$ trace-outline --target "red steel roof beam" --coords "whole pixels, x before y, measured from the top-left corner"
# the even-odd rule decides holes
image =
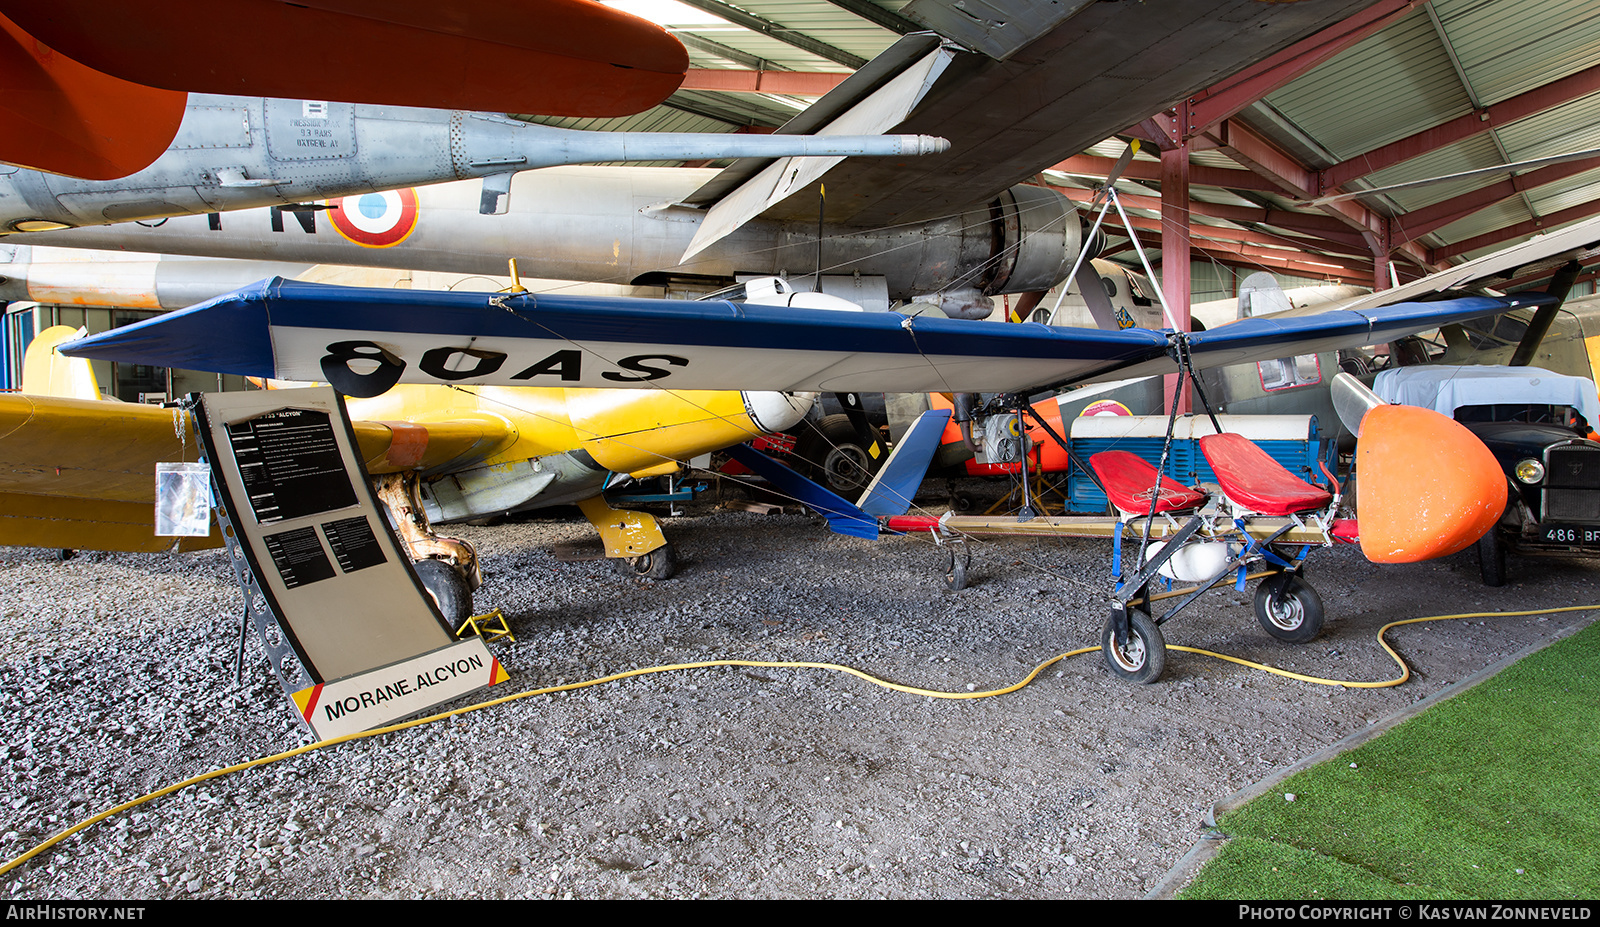
[[[1553,229],[1563,224],[1600,214],[1600,200],[1594,200],[1540,217],[1500,228],[1494,231],[1430,250],[1430,254],[1441,260],[1495,245],[1508,240]]]
[[[1285,192],[1303,199],[1315,198],[1316,174],[1293,157],[1236,120],[1229,120],[1207,133],[1220,140],[1223,149],[1235,160],[1279,184]],[[1405,257],[1430,270],[1442,269],[1430,263],[1425,249],[1413,243],[1409,238],[1394,234],[1393,241],[1386,241],[1385,223],[1391,221],[1353,200],[1324,204],[1322,211],[1365,235],[1370,248],[1398,251]]]
[[[1403,17],[1420,4],[1421,0],[1384,0],[1334,25],[1328,27],[1251,67],[1191,97],[1191,123],[1199,133],[1228,118]]]
[[[1350,180],[1376,172],[1449,145],[1548,110],[1571,101],[1600,91],[1600,64],[1514,97],[1340,162],[1320,172],[1317,196],[1328,195]]]
[[[1509,292],[1520,289],[1528,289],[1532,284],[1549,281],[1553,276],[1558,267],[1554,266],[1547,266],[1540,270],[1524,276],[1511,279],[1497,284],[1496,288],[1504,292]],[[1600,277],[1600,271],[1588,271],[1581,274],[1575,278],[1574,283],[1593,281]],[[1580,254],[1580,260],[1593,260],[1596,256],[1594,252],[1589,252],[1586,258]]]
[[[1279,193],[1279,186],[1251,171],[1190,164],[1190,183],[1195,185]],[[1046,169],[1065,173],[1105,178],[1116,161],[1089,155],[1077,155]],[[1155,162],[1135,160],[1129,163],[1121,176],[1135,180],[1160,181],[1160,165]]]
[[[1407,213],[1393,220],[1396,241],[1409,243],[1422,236],[1527,191],[1588,171],[1600,168],[1600,157],[1553,165],[1486,186],[1478,190]]]
[[[1365,260],[1370,258],[1370,251],[1361,245],[1291,237],[1285,235],[1197,223],[1191,223],[1190,232],[1192,238],[1228,242],[1235,242],[1282,248],[1298,248],[1303,253],[1311,254],[1326,251],[1349,258]],[[1159,233],[1162,229],[1162,222],[1131,214],[1130,219],[1136,230],[1146,230]]]
[[[1362,236],[1331,217],[1297,213],[1287,211],[1211,203],[1191,199],[1190,209],[1193,214],[1243,224],[1262,224],[1282,228],[1354,248],[1367,249]],[[1136,209],[1160,210],[1160,198],[1135,194],[1118,194],[1125,207]],[[1047,185],[1075,202],[1088,204],[1092,199],[1094,193],[1088,190]]]
[[[1329,259],[1310,260],[1297,256],[1293,252],[1254,248],[1246,245],[1230,246],[1220,243],[1196,241],[1190,245],[1194,253],[1219,262],[1251,269],[1272,269],[1310,278],[1330,278],[1357,285],[1365,286],[1370,284],[1372,273],[1370,265],[1360,266]],[[1141,235],[1140,243],[1148,249],[1159,246],[1161,236],[1153,233],[1147,236]],[[1114,246],[1107,249],[1107,256],[1127,249]]]

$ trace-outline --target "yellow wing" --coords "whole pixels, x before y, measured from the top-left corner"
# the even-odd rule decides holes
[[[158,551],[172,547],[174,538],[154,536],[155,462],[198,459],[197,441],[186,421],[180,438],[174,410],[136,404],[15,394],[0,397],[0,544],[97,550]],[[181,538],[180,549],[190,550],[221,545],[220,535],[214,530],[209,538]]]
[[[171,548],[174,538],[154,536],[154,494],[156,462],[198,460],[199,446],[190,417],[176,410],[121,402],[13,394],[0,396],[0,545],[148,552]],[[421,425],[375,422],[354,422],[359,451],[370,473],[474,464],[506,439],[506,429],[488,421]],[[215,528],[208,538],[179,538],[179,550],[197,550],[222,544]]]

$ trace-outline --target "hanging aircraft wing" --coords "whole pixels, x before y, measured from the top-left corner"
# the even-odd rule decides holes
[[[925,36],[908,35],[881,57],[884,62],[923,72],[909,87],[893,88],[894,76],[874,61],[777,132],[829,132],[832,124],[899,109],[907,115],[885,123],[878,131],[933,134],[950,139],[953,147],[943,155],[892,163],[841,162],[825,172],[827,221],[860,228],[873,228],[955,214],[990,201],[1007,188],[1287,46],[1372,5],[1375,0],[1300,0],[1294,3],[1264,3],[1259,0],[1148,0],[1144,2],[1068,2],[1046,6],[1026,0],[986,0],[982,3],[919,0],[900,11],[971,51],[952,51]],[[806,186],[765,171],[773,162],[741,160],[687,199],[691,205],[711,206],[706,226],[727,231],[755,216],[781,220],[815,219],[818,203],[812,195],[769,201],[776,182],[789,194]]]
[[[154,536],[155,463],[197,460],[199,445],[185,414],[150,405],[20,394],[0,395],[0,545],[150,552],[171,548],[174,538]],[[402,422],[354,422],[358,446],[368,471],[374,474],[440,466],[463,466],[488,455],[509,436],[486,419],[453,423],[420,425]],[[181,538],[180,549],[190,550],[221,546],[215,529],[208,538]]]
[[[724,302],[350,288],[274,278],[177,312],[65,344],[59,350],[69,356],[287,379],[328,381],[348,396],[375,396],[398,382],[535,386],[918,392],[1023,392],[1176,370],[1172,335],[1138,328],[1119,331],[980,322],[880,313],[804,309]],[[1359,311],[1337,310],[1297,319],[1252,318],[1188,337],[1188,351],[1199,368],[1380,343],[1444,324],[1555,302],[1543,294],[1401,303]]]
[[[174,137],[184,116],[186,91],[458,109],[593,117],[630,115],[660,103],[683,83],[688,54],[677,38],[653,23],[588,0],[529,0],[508,4],[484,0],[305,0],[299,3],[252,0],[78,0],[0,0],[0,71],[8,91],[0,104],[0,158],[12,163],[89,179],[110,180],[138,172],[159,157]],[[461,76],[442,81],[431,62],[460,62]]]

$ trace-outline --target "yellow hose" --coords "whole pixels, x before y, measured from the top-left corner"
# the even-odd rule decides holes
[[[807,668],[837,671],[898,692],[942,699],[975,699],[995,697],[1015,692],[1032,683],[1043,670],[1066,658],[1096,651],[1100,647],[1083,647],[1061,653],[1041,663],[1019,681],[1006,687],[978,692],[945,692],[892,683],[851,667],[831,663],[716,660],[646,667],[579,682],[529,690],[444,712],[362,732],[337,737],[197,775],[113,807],[53,835],[38,846],[0,866],[0,877],[68,838],[112,816],[187,787],[228,774],[268,764],[351,741],[403,730],[529,697],[579,689],[648,674],[725,666],[763,668]],[[1600,609],[1599,604],[1510,612],[1484,612],[1434,616],[1401,620],[1384,625],[1377,633],[1379,643],[1401,669],[1400,677],[1374,682],[1330,680],[1296,673],[1197,648],[1168,645],[1168,650],[1202,655],[1281,676],[1315,684],[1353,688],[1382,688],[1400,685],[1410,678],[1410,668],[1383,637],[1389,629],[1403,625],[1432,621],[1493,617],[1516,617]]]

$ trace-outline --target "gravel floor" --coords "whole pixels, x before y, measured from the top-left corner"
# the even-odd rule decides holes
[[[1402,687],[1370,690],[1317,686],[1186,653],[1171,653],[1162,682],[1137,688],[1111,678],[1097,653],[1064,660],[1020,692],[985,700],[948,701],[897,693],[846,675],[813,669],[717,668],[658,674],[509,704],[211,780],[98,824],[0,878],[8,898],[974,898],[1140,898],[1194,843],[1209,804],[1518,650],[1593,617],[1576,613],[1548,617],[1473,619],[1407,627],[1390,634],[1415,671]],[[1099,642],[1107,547],[1092,541],[992,541],[976,546],[971,587],[953,595],[942,588],[942,554],[924,539],[855,540],[828,534],[806,515],[763,516],[704,508],[667,524],[682,561],[676,579],[640,586],[600,561],[560,562],[552,548],[589,539],[588,527],[559,517],[452,531],[478,544],[488,576],[476,602],[504,609],[519,640],[490,646],[513,675],[497,695],[652,665],[722,658],[840,662],[900,683],[960,692],[1007,686],[1056,653]],[[0,716],[0,857],[11,860],[77,820],[186,777],[308,743],[252,642],[241,685],[235,682],[239,598],[221,554],[85,555],[60,563],[50,551],[0,547],[0,688],[10,709]],[[1346,548],[1317,553],[1307,573],[1326,603],[1331,626],[1309,646],[1283,646],[1258,628],[1246,593],[1216,592],[1166,626],[1167,639],[1323,677],[1389,679],[1398,672],[1374,638],[1379,626],[1402,617],[1600,603],[1600,564],[1514,558],[1511,586],[1481,587],[1472,554],[1419,565],[1377,568]]]

